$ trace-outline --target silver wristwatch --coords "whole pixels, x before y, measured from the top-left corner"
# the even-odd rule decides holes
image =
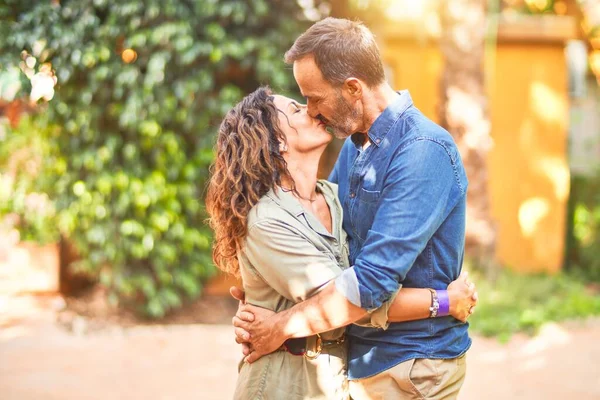
[[[430,318],[434,318],[438,316],[437,315],[439,310],[439,302],[436,291],[432,289],[429,289],[431,293],[431,305],[429,309],[430,313]]]

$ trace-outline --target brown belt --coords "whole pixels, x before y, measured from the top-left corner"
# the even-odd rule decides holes
[[[286,340],[282,346],[277,351],[285,351],[291,354],[299,356],[303,356],[310,360],[317,358],[325,349],[340,345],[345,342],[345,334],[334,340],[323,340],[319,334],[313,336],[301,338],[290,339]]]

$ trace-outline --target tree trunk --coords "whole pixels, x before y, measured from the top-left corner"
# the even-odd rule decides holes
[[[466,254],[486,269],[494,265],[495,247],[497,234],[495,224],[491,216],[488,186],[487,155],[492,145],[487,100],[484,85],[484,73],[483,68],[486,25],[486,0],[455,0],[441,2],[440,13],[442,32],[440,43],[445,65],[441,81],[441,101],[439,113],[441,123],[453,136],[458,146],[466,169],[469,182],[467,204]]]

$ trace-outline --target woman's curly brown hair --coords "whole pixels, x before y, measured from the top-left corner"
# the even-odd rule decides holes
[[[262,196],[276,186],[281,186],[282,179],[293,184],[286,162],[280,152],[280,142],[285,143],[285,136],[279,127],[278,112],[271,91],[268,87],[261,87],[246,97],[226,115],[219,129],[216,147],[216,159],[211,168],[212,175],[209,181],[206,202],[210,226],[214,230],[213,261],[223,271],[239,276],[239,268],[237,255],[247,234],[247,217],[249,212]]]

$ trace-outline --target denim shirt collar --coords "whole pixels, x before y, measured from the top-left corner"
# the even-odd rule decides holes
[[[393,125],[398,119],[413,103],[412,99],[408,90],[397,91],[398,95],[379,116],[374,122],[367,133],[369,138],[374,145],[378,147],[381,143]],[[362,146],[362,133],[356,133],[351,136],[353,142],[359,150]]]

